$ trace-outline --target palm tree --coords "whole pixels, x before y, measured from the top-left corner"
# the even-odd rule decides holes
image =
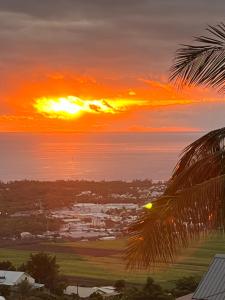
[[[225,127],[210,132],[197,140],[190,145],[183,151],[182,156],[176,166],[170,179],[166,190],[162,196],[147,209],[142,213],[137,222],[130,227],[130,235],[126,255],[128,267],[147,268],[151,268],[159,262],[168,263],[173,262],[180,249],[187,247],[192,240],[198,239],[213,232],[215,230],[224,230],[225,226]],[[215,87],[223,92],[225,80],[225,24],[220,24],[216,26],[210,26],[206,29],[210,35],[198,37],[194,40],[200,44],[194,45],[184,45],[177,51],[173,67],[171,69],[171,74],[170,79],[180,86],[186,85],[201,84]]]

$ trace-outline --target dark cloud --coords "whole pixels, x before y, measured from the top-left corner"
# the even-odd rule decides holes
[[[225,4],[223,0],[191,0],[187,1],[173,0],[77,0],[0,0],[0,28],[1,52],[0,69],[9,69],[18,67],[25,68],[35,65],[49,64],[52,68],[69,67],[73,68],[78,72],[98,69],[123,74],[130,76],[158,74],[166,72],[178,43],[188,42],[195,34],[202,33],[206,24],[214,24],[223,20]]]

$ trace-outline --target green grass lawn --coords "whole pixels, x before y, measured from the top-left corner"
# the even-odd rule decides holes
[[[105,249],[120,250],[125,248],[126,244],[126,240],[124,239],[119,239],[115,240],[106,240],[100,241],[102,240],[97,241],[93,241],[77,242],[65,242],[61,243],[59,242],[58,241],[57,246],[59,246],[66,247],[64,246],[75,248],[79,247],[80,248],[86,248],[101,249]],[[46,243],[49,245],[53,245],[56,243],[50,242]]]
[[[206,271],[211,260],[216,253],[225,253],[225,236],[216,236],[208,240],[194,245],[182,252],[175,264],[168,266],[159,268],[154,273],[150,272],[143,272],[126,271],[124,262],[120,255],[116,254],[101,256],[91,256],[86,254],[82,255],[82,249],[86,248],[97,249],[117,250],[124,249],[125,245],[125,241],[123,240],[107,241],[63,243],[57,242],[55,245],[53,242],[49,243],[52,249],[54,245],[62,247],[62,252],[55,253],[61,269],[61,273],[65,275],[104,280],[114,281],[118,279],[124,279],[132,283],[137,283],[137,284],[145,282],[147,276],[151,276],[157,281],[166,287],[172,285],[173,280],[186,276],[196,275],[201,276]],[[29,257],[30,251],[17,250],[0,248],[0,260],[9,260],[18,266]],[[67,253],[63,252],[63,247],[71,247],[71,252]],[[74,249],[79,249],[79,255],[74,253]]]

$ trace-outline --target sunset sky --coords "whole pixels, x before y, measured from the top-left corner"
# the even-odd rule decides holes
[[[0,86],[0,131],[26,131],[30,132],[45,131],[83,131],[87,132],[104,131],[197,131],[225,126],[225,103],[224,95],[218,95],[214,91],[201,87],[178,91],[173,85],[168,83],[168,70],[171,65],[174,54],[179,44],[191,42],[195,35],[202,34],[208,23],[214,25],[224,20],[224,1],[198,0],[183,1],[179,0],[62,0],[0,0],[0,37],[1,41],[0,72],[1,77]]]

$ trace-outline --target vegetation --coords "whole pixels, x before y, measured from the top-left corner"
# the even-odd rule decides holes
[[[22,269],[34,278],[37,282],[45,284],[45,285],[48,289],[53,290],[55,289],[58,283],[59,279],[59,266],[56,262],[56,257],[42,252],[35,254],[31,254],[29,259],[26,263],[22,265]]]
[[[34,293],[31,285],[25,280],[24,281],[17,285],[16,289],[13,294],[13,297],[17,297],[18,299],[19,300],[25,300],[30,299],[33,294]]]
[[[30,284],[26,281],[22,282],[14,288],[12,289],[6,286],[0,286],[0,295],[7,297],[7,299],[27,300],[52,299],[62,300],[71,299],[80,299],[75,295],[72,297],[67,297],[63,295],[63,291],[66,287],[69,284],[63,280],[59,273],[60,269],[59,265],[56,260],[56,256],[41,252],[39,252],[38,254],[30,254],[28,261],[17,267],[17,270],[24,271],[26,272],[34,278],[36,282],[45,284],[45,289],[39,290],[34,290]],[[199,281],[197,277],[190,276],[179,278],[174,281],[169,281],[173,284],[170,289],[168,285],[163,287],[154,281],[154,279],[149,277],[146,283],[142,285],[131,284],[123,279],[119,279],[114,282],[114,286],[121,295],[120,298],[123,300],[129,299],[130,300],[153,300],[151,299],[166,300],[175,299],[174,297],[181,296],[193,292],[196,288]],[[5,270],[16,270],[16,268],[11,261],[0,261],[0,266]],[[93,300],[101,300],[102,296],[97,293],[93,293],[90,298]],[[169,280],[171,276],[164,277],[164,281]],[[104,285],[101,280],[98,284]]]
[[[8,261],[1,261],[0,264],[0,270],[15,271],[16,269],[14,265],[13,266],[12,262],[7,260]]]
[[[66,181],[60,180],[52,182],[31,181],[25,180],[23,181],[16,181],[6,183],[0,182],[0,210],[1,214],[0,217],[6,214],[14,213],[20,211],[28,211],[41,209],[48,210],[72,205],[75,201],[84,202],[90,201],[89,200],[90,195],[78,196],[82,191],[91,191],[96,194],[101,195],[103,198],[94,200],[99,203],[117,202],[121,201],[110,196],[111,194],[116,193],[120,194],[128,192],[130,187],[150,188],[153,184],[151,180],[135,180],[131,182],[117,181],[103,181],[99,182],[91,181]],[[123,199],[124,202],[130,202],[130,199]],[[133,191],[134,195],[135,197],[135,191]]]
[[[172,263],[181,249],[189,246],[190,242],[209,234],[216,230],[220,230],[225,228],[225,188],[225,128],[212,131],[194,142],[185,149],[181,158],[177,164],[170,180],[164,194],[153,204],[152,209],[145,211],[140,217],[137,223],[130,228],[130,239],[127,252],[128,267],[151,268],[159,262],[168,263]],[[180,83],[189,85],[194,84],[204,84],[217,87],[223,90],[225,81],[225,25],[221,24],[214,27],[212,26],[208,27],[209,36],[200,36],[195,39],[201,44],[195,45],[185,46],[178,51],[172,71],[171,79],[176,80]]]
[[[0,285],[0,295],[7,298],[10,294],[11,292],[10,291],[10,287],[8,286]]]
[[[196,289],[200,281],[200,278],[198,277],[191,276],[187,277],[183,277],[175,281],[175,288],[170,292],[176,297],[180,297],[194,292]]]
[[[63,296],[63,291],[66,286],[65,278],[63,281],[59,274],[59,267],[56,261],[56,257],[50,255],[46,253],[41,252],[36,254],[30,254],[30,259],[16,269],[27,273],[33,277],[37,283],[42,283],[46,286],[44,291],[34,290],[32,286],[26,280],[17,285],[15,288],[11,289],[7,286],[0,286],[0,295],[7,296],[7,297],[11,296],[12,299],[24,300],[47,299],[64,299],[64,297],[60,298],[55,296]],[[2,261],[0,264],[2,270],[16,270],[15,267],[11,261]]]
[[[203,36],[197,36],[194,41],[198,43],[194,45],[186,45],[177,51],[175,62],[171,69],[171,74],[170,79],[175,82],[179,85],[202,85],[211,86],[217,88],[221,91],[224,91],[225,75],[224,65],[225,53],[225,25],[222,23],[215,26],[208,26],[207,31],[209,35]]]
[[[126,285],[126,281],[124,280],[117,280],[114,285],[114,286],[118,292],[121,292],[125,289]]]
[[[0,217],[0,238],[7,237],[13,237],[20,238],[20,233],[29,231],[32,234],[40,234],[45,233],[47,229],[53,231],[58,231],[61,225],[61,220],[57,219],[47,219],[45,215],[41,214],[43,215],[16,217],[12,217],[4,216]]]
[[[225,237],[218,236],[212,237],[206,241],[202,241],[199,243],[192,243],[191,247],[183,251],[178,258],[177,262],[169,266],[160,265],[156,267],[153,273],[145,270],[139,271],[133,270],[132,272],[125,270],[125,263],[121,254],[126,244],[125,240],[104,241],[82,242],[44,242],[36,244],[25,244],[24,248],[20,245],[18,248],[14,245],[4,248],[0,248],[0,261],[7,259],[13,263],[17,268],[29,259],[30,252],[36,253],[39,251],[46,251],[53,256],[56,255],[57,263],[60,268],[60,274],[68,279],[70,283],[76,283],[96,286],[100,285],[111,285],[118,280],[126,280],[127,284],[138,285],[144,284],[147,277],[151,276],[154,280],[165,288],[170,289],[174,288],[174,281],[184,276],[186,277],[195,276],[201,277],[206,271],[211,260],[215,254],[224,252],[225,246]]]
[[[144,285],[142,289],[140,289],[133,287],[129,289],[128,289],[123,293],[122,300],[170,300],[175,299],[174,297],[170,292],[163,290],[161,286],[155,283],[153,279],[149,277],[147,280],[146,284]]]

